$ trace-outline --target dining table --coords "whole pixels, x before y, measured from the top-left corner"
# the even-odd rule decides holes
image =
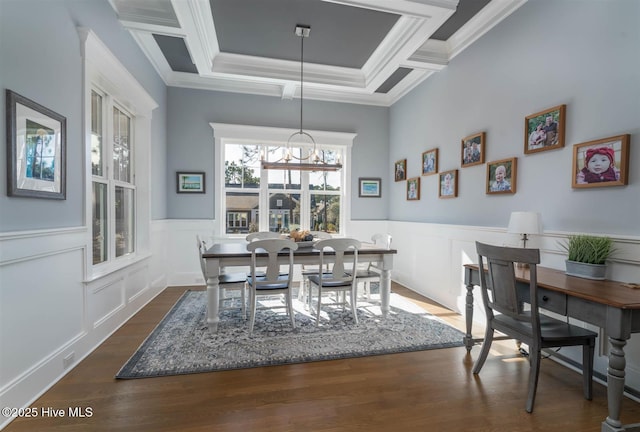
[[[251,252],[247,250],[248,241],[240,240],[239,241],[219,242],[215,243],[204,252],[202,256],[205,261],[205,267],[207,298],[207,326],[211,332],[217,332],[219,320],[219,301],[220,297],[219,276],[229,268],[246,267],[251,266]],[[393,267],[393,257],[397,254],[397,250],[370,243],[363,242],[358,250],[358,263],[374,262],[380,273],[380,285],[381,311],[384,319],[388,316],[391,290],[391,271]],[[320,259],[320,250],[316,249],[311,241],[294,251],[294,264],[307,265],[318,264]],[[261,253],[257,252],[257,265],[266,264],[267,252]],[[289,256],[288,250],[284,250],[279,256],[282,264],[288,264]],[[324,250],[324,263],[331,263],[334,253]],[[346,254],[350,254],[354,251],[347,251]]]

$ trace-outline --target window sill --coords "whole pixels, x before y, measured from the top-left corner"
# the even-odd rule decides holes
[[[103,265],[95,266],[92,269],[91,274],[82,282],[86,283],[90,283],[137,264],[147,260],[153,255],[150,253],[143,254],[137,254],[133,256],[119,259],[114,262]]]

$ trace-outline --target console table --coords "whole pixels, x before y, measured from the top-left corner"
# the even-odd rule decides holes
[[[537,273],[539,307],[595,325],[605,330],[609,343],[609,357],[607,378],[608,416],[602,424],[601,432],[640,431],[640,424],[624,425],[620,422],[621,407],[624,389],[626,362],[624,348],[631,334],[640,332],[640,290],[626,286],[621,282],[606,280],[592,280],[568,276],[563,271],[537,266]],[[464,265],[466,290],[466,334],[463,340],[468,352],[478,340],[472,337],[471,333],[473,317],[473,286],[480,286],[480,278],[478,265]],[[518,297],[524,301],[528,301],[529,270],[522,268],[515,269],[519,290]]]

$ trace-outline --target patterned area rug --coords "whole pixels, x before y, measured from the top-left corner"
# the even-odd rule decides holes
[[[206,326],[206,291],[187,291],[178,301],[117,374],[116,378],[124,379],[154,377],[327,360],[462,346],[463,333],[445,323],[397,294],[391,294],[390,313],[387,319],[382,319],[378,302],[358,300],[358,324],[355,324],[349,308],[343,310],[342,306],[323,305],[320,326],[301,302],[294,301],[296,325],[294,330],[284,309],[257,311],[253,336],[248,333],[248,321],[242,319],[240,308],[222,310],[218,333],[210,333]],[[284,304],[280,298],[265,301]]]

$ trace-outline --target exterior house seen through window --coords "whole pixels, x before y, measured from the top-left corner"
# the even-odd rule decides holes
[[[269,231],[287,233],[297,229],[340,233],[340,213],[342,205],[342,187],[343,177],[341,172],[302,171],[294,169],[286,170],[266,170],[261,168],[261,154],[282,152],[283,148],[270,145],[254,144],[239,144],[227,143],[224,147],[226,234],[242,234],[258,231]],[[319,149],[325,160],[334,160],[341,157],[339,150],[327,149]],[[294,148],[297,157],[304,157],[309,150],[304,148]],[[263,214],[268,216],[261,220]]]

